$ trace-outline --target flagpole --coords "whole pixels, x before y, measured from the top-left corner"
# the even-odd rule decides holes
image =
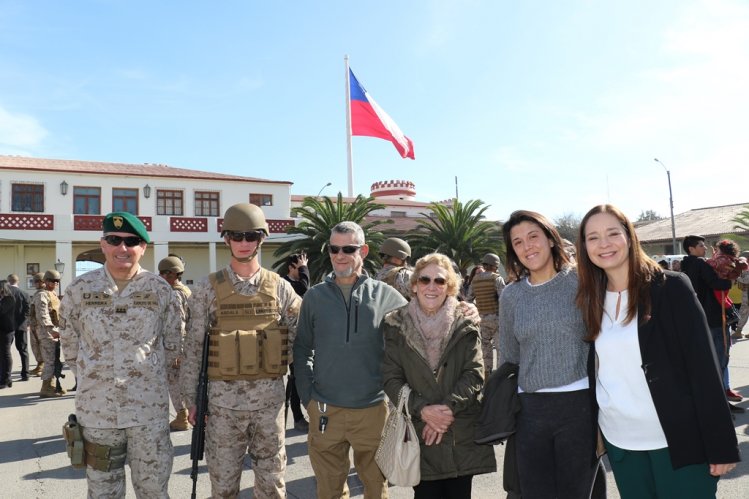
[[[348,55],[344,55],[345,67],[345,85],[346,107],[346,128],[347,150],[348,183],[348,197],[354,197],[353,163],[352,138],[351,109],[350,80],[349,60]]]

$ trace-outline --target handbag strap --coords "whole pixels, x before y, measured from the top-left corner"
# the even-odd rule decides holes
[[[405,411],[405,413],[410,419],[410,412],[408,408],[408,404],[407,402],[410,394],[412,390],[408,384],[404,384],[400,390],[398,400],[397,412]]]

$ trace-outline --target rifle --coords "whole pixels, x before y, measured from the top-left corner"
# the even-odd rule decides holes
[[[62,373],[63,365],[61,361],[61,347],[59,337],[55,343],[54,375],[56,379],[56,387],[55,389],[56,393],[62,393],[63,390],[61,384],[60,379],[65,378],[65,374]]]
[[[207,331],[205,337],[202,353],[202,359],[201,368],[199,374],[196,399],[196,414],[195,423],[192,432],[190,455],[192,462],[192,467],[190,475],[192,482],[192,491],[191,498],[195,499],[198,474],[198,462],[203,459],[204,453],[206,416],[208,407],[208,395],[207,391],[208,383],[208,378],[207,374],[210,337],[210,331]]]

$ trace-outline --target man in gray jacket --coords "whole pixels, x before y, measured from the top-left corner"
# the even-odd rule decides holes
[[[321,283],[311,288],[306,294],[302,304],[293,351],[296,379],[299,395],[310,416],[308,451],[317,482],[317,498],[322,499],[348,497],[346,481],[350,467],[349,448],[353,448],[355,465],[367,498],[387,498],[387,484],[374,459],[386,418],[381,366],[384,350],[381,322],[387,313],[407,303],[398,291],[384,283],[370,278],[361,268],[369,250],[360,226],[352,222],[341,222],[332,229],[328,249],[334,271]]]

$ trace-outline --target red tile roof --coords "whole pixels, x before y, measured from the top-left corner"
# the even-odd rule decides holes
[[[285,181],[278,181],[265,179],[177,168],[161,164],[134,164],[99,162],[75,160],[51,159],[0,155],[0,170],[22,170],[46,172],[51,171],[73,173],[134,176],[209,180],[270,183],[277,184],[293,184],[293,182]]]

